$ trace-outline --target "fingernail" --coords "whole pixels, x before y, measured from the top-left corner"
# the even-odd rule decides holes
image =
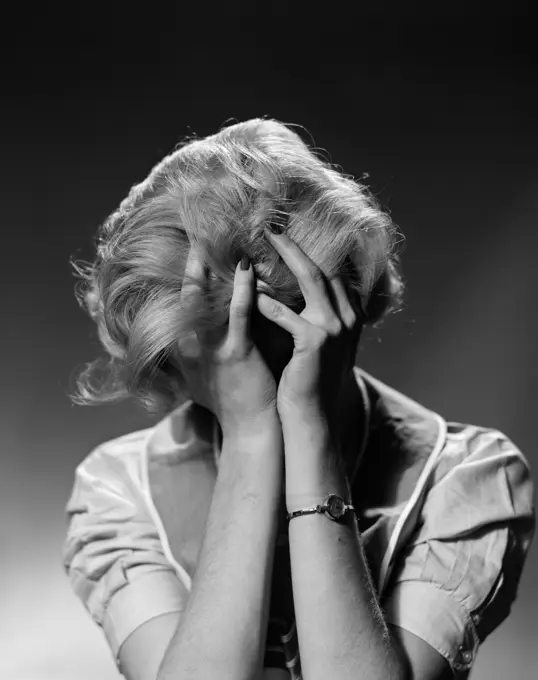
[[[241,268],[244,272],[248,270],[250,266],[250,262],[248,256],[244,254],[241,258]]]

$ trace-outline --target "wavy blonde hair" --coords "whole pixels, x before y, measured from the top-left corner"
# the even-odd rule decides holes
[[[146,180],[134,186],[119,207],[97,231],[96,256],[94,262],[70,261],[79,280],[74,288],[78,302],[97,324],[98,336],[108,356],[95,359],[78,372],[73,402],[84,406],[136,397],[151,414],[165,414],[190,396],[180,370],[169,361],[181,340],[191,335],[193,330],[218,329],[226,327],[236,264],[244,252],[254,265],[259,288],[298,312],[305,304],[297,280],[263,235],[264,225],[284,210],[289,216],[287,233],[328,277],[340,273],[364,310],[365,324],[378,324],[389,312],[399,310],[403,289],[396,248],[402,236],[365,186],[339,171],[287,125],[272,119],[254,119],[224,127],[216,134],[200,139],[188,139],[153,168]],[[181,304],[180,298],[186,261],[192,243],[202,250],[211,276],[198,305]]]

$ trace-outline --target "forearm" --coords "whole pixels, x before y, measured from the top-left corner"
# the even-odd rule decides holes
[[[324,680],[328,677],[338,680],[390,680],[404,678],[403,667],[382,615],[371,580],[354,515],[349,515],[346,524],[334,522],[320,514],[311,514],[292,519],[289,526],[290,553],[295,610],[304,680]],[[287,508],[289,512],[321,503],[331,491],[350,501],[349,484],[324,426],[300,426],[296,422],[292,428],[284,428]]]
[[[260,427],[260,433],[249,440],[238,438],[234,441],[224,440],[217,479],[198,565],[189,599],[177,630],[168,648],[159,672],[158,680],[203,680],[217,677],[223,680],[251,680],[260,677],[267,631],[268,611],[277,524],[277,513],[282,483],[283,445],[280,427]]]

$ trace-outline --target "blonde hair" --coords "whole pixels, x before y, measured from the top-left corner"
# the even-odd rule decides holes
[[[134,186],[119,207],[98,229],[96,258],[93,262],[71,261],[79,281],[75,288],[78,302],[97,324],[98,334],[107,356],[88,363],[77,375],[77,391],[70,397],[75,404],[90,405],[136,397],[151,414],[166,413],[189,397],[181,372],[168,361],[180,341],[195,330],[226,327],[236,264],[244,252],[254,265],[259,288],[297,311],[305,306],[297,280],[263,235],[264,225],[284,210],[289,216],[287,233],[321,269],[326,276],[344,275],[349,293],[354,294],[364,310],[365,323],[373,325],[400,306],[403,288],[396,249],[401,235],[364,185],[339,171],[283,123],[270,119],[254,119],[224,127],[216,134],[200,139],[188,139],[153,168],[146,180]],[[180,297],[186,261],[192,243],[202,250],[211,277],[198,306],[181,304]]]

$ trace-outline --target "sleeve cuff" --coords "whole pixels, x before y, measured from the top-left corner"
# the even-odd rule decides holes
[[[153,618],[163,614],[182,611],[186,600],[182,593],[183,587],[173,571],[161,571],[149,573],[134,580],[127,586],[118,591],[111,599],[104,614],[102,627],[117,664],[119,664],[118,655],[120,648],[130,634],[134,632],[139,626]]]
[[[403,628],[421,638],[445,658],[450,665],[456,678],[471,668],[478,652],[479,641],[472,619],[463,607],[448,593],[438,587],[433,583],[416,581],[404,581],[396,584],[388,593],[386,600],[382,604],[386,622]]]

